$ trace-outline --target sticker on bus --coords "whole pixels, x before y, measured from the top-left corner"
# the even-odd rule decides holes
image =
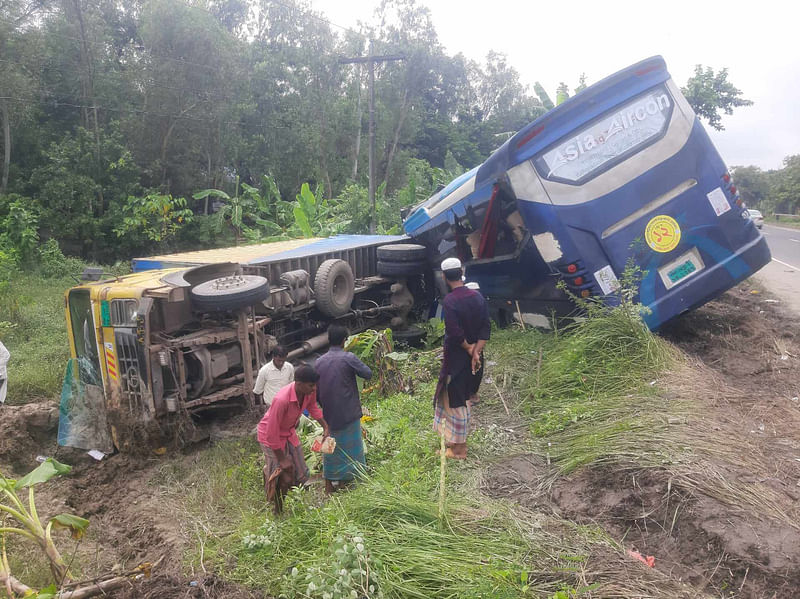
[[[616,291],[620,286],[619,281],[610,265],[607,265],[594,273],[594,277],[600,286],[604,295],[608,295]]]
[[[676,220],[667,215],[657,215],[648,222],[645,229],[645,238],[647,243],[650,248],[658,252],[665,253],[672,251],[679,243],[681,236],[680,228]]]
[[[707,194],[707,197],[716,215],[719,216],[725,213],[731,209],[731,207],[724,193],[719,186]]]

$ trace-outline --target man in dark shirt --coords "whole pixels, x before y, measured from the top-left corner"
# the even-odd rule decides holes
[[[366,466],[361,429],[361,420],[362,412],[356,376],[369,380],[373,372],[357,356],[344,350],[343,346],[348,336],[347,328],[333,323],[328,330],[330,350],[316,361],[315,367],[320,376],[318,387],[318,400],[322,408],[324,416],[330,428],[330,435],[336,440],[336,448],[333,454],[323,454],[323,470],[326,492],[331,494],[334,490],[334,481],[343,482],[352,480]]]
[[[444,279],[450,291],[443,301],[445,329],[443,360],[434,400],[435,409],[433,429],[444,434],[447,447],[446,455],[451,458],[465,459],[467,454],[467,437],[469,432],[470,406],[468,401],[476,395],[483,375],[483,349],[490,336],[490,324],[487,301],[479,292],[464,286],[461,262],[455,258],[447,258],[441,265]]]

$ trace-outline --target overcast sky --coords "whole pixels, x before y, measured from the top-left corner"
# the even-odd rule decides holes
[[[492,49],[505,53],[526,84],[539,80],[554,100],[558,83],[563,80],[573,89],[581,73],[586,73],[588,84],[651,55],[662,54],[675,81],[683,87],[697,64],[729,69],[729,80],[756,104],[736,110],[732,116],[723,116],[724,132],[709,131],[727,165],[756,165],[764,169],[781,168],[784,156],[800,153],[800,39],[800,12],[792,2],[771,0],[753,2],[693,0],[651,1],[643,0],[578,1],[488,0],[422,0],[430,9],[440,40],[450,55],[462,52],[468,57],[479,61]],[[339,25],[355,27],[359,20],[370,22],[379,0],[312,0],[314,8]]]

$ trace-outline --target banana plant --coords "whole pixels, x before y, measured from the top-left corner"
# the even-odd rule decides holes
[[[59,514],[49,519],[44,525],[36,509],[34,488],[56,476],[66,474],[71,471],[71,466],[63,464],[49,457],[35,469],[18,480],[7,478],[0,472],[0,510],[12,519],[11,526],[6,526],[4,521],[0,520],[0,536],[4,540],[6,534],[14,534],[28,539],[37,544],[46,555],[56,585],[61,586],[69,576],[68,567],[61,556],[52,538],[52,530],[61,528],[69,530],[74,539],[80,539],[84,534],[89,524],[88,520],[72,514]],[[3,559],[0,559],[0,576],[7,579],[10,575],[8,568],[8,561],[3,551]],[[20,494],[27,487],[28,495],[26,506]]]

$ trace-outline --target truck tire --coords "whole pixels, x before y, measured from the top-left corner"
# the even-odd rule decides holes
[[[415,260],[417,261],[395,262],[390,262],[378,261],[377,266],[378,273],[383,276],[389,277],[406,276],[412,276],[424,273],[427,266],[427,260]]]
[[[199,311],[230,311],[260,303],[269,297],[270,289],[268,280],[264,277],[252,275],[233,275],[210,280],[200,284],[191,289],[190,294],[194,308]]]
[[[420,261],[425,260],[427,256],[425,247],[417,244],[391,244],[377,247],[377,259],[384,262],[401,262]]]
[[[337,318],[348,313],[354,297],[354,276],[349,264],[345,261],[340,259],[330,259],[323,262],[316,271],[314,282],[314,290],[317,309],[328,317]]]

